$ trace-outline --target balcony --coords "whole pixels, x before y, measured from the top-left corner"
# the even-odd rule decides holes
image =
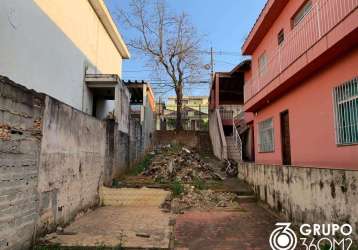
[[[277,48],[269,59],[264,73],[258,74],[253,74],[251,80],[247,81],[244,86],[244,99],[245,105],[249,107],[259,100],[252,100],[257,94],[280,76],[285,71],[314,46],[335,27],[348,16],[357,9],[358,4],[358,0],[320,0],[314,4],[310,11],[301,21],[296,27],[286,34],[285,42]],[[284,77],[292,76],[295,72],[291,71]],[[282,83],[284,79],[277,80]],[[266,95],[270,90],[266,91]],[[246,110],[250,110],[246,107],[245,108]],[[307,66],[307,62],[306,64],[302,66]]]
[[[219,109],[220,116],[224,125],[232,125],[233,123],[233,122],[240,113],[242,113],[243,107],[242,105],[221,105],[220,104]]]

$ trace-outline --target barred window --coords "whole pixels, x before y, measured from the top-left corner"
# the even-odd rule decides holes
[[[278,45],[281,45],[284,41],[284,31],[285,30],[281,29],[277,36],[278,41]]]
[[[261,122],[258,124],[259,134],[259,152],[273,152],[274,150],[274,136],[273,119],[271,118]]]
[[[346,145],[358,143],[358,77],[355,78],[343,84],[334,88],[333,93],[334,102],[335,120],[336,136],[336,140],[337,144],[342,145]]]

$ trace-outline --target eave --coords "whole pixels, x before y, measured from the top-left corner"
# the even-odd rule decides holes
[[[284,7],[285,7],[289,0],[267,0],[265,5],[251,30],[242,47],[242,55],[252,55],[253,52],[257,47],[275,21],[282,11]]]
[[[103,0],[88,0],[90,4],[100,20],[104,27],[114,44],[116,48],[122,57],[124,59],[128,59],[130,58],[130,54],[128,49],[111,16]]]

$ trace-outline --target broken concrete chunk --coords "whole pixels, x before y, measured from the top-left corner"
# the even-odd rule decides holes
[[[61,227],[57,227],[56,229],[56,233],[59,234],[64,232],[64,228]]]
[[[189,154],[192,152],[188,149],[184,147],[183,146],[182,150]]]
[[[136,233],[136,235],[137,237],[150,238],[150,235],[146,233]]]

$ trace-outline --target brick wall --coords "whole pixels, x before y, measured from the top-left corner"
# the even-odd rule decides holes
[[[354,238],[358,241],[358,171],[328,169],[308,168],[292,166],[287,166],[265,165],[249,163],[241,163],[239,169],[239,178],[244,180],[250,184],[259,198],[264,201],[271,207],[284,214],[288,220],[298,223],[336,223],[340,224],[349,223],[353,228]]]
[[[154,132],[154,145],[164,145],[174,143],[185,145],[188,147],[195,148],[198,150],[203,151],[211,152],[212,148],[209,135],[208,132],[196,131],[184,131],[186,130],[180,131],[163,131],[159,130]]]
[[[38,194],[37,190],[38,178],[38,164],[40,151],[42,118],[45,97],[32,91],[26,89],[8,80],[7,78],[0,76],[0,249],[25,249],[29,247],[34,233],[36,221],[38,218],[37,208],[38,204]]]

